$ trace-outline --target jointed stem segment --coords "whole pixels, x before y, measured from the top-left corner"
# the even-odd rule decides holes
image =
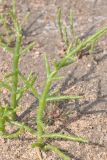
[[[18,73],[19,75],[18,70],[19,67],[18,67],[20,55],[20,50],[21,46],[22,36],[21,34],[17,34],[16,43],[15,54],[14,52],[13,59],[13,71],[14,75],[12,76],[12,80],[13,84],[11,85],[13,85],[12,89],[11,102],[11,107],[14,109],[12,110],[16,109],[17,105],[17,94],[18,80]],[[13,118],[15,121],[16,117],[16,112],[13,112]]]
[[[18,80],[19,68],[18,64],[19,66],[19,60],[21,52],[20,54],[21,48],[22,40],[22,36],[23,37],[20,24],[18,23],[16,9],[16,0],[13,0],[13,4],[12,15],[11,15],[15,29],[16,29],[16,44],[14,50],[13,56],[13,60],[12,71],[13,69],[12,83],[13,87],[12,87],[11,102],[11,107],[13,110],[13,120],[16,120],[16,112],[15,110],[17,106],[17,94]]]
[[[49,144],[47,145],[43,148],[45,151],[50,151],[54,152],[58,155],[65,160],[71,160],[71,158],[63,153],[60,149],[55,146]]]
[[[70,140],[71,141],[83,143],[89,143],[89,141],[87,139],[80,137],[69,135],[62,134],[58,133],[51,133],[49,134],[44,134],[43,136],[44,138],[57,139]]]
[[[76,58],[76,55],[84,49],[88,48],[86,47],[91,47],[93,50],[93,45],[95,45],[96,41],[104,35],[107,31],[107,27],[104,28],[98,31],[93,35],[81,41],[82,40],[76,39],[74,37],[74,44],[70,43],[68,39],[67,32],[67,27],[65,27],[64,33],[63,30],[61,18],[61,10],[59,9],[58,19],[59,29],[61,36],[64,40],[66,44],[66,53],[64,57],[58,61],[54,63],[54,68],[52,72],[46,55],[45,58],[45,63],[47,75],[47,77],[44,89],[42,93],[38,95],[38,91],[33,86],[35,82],[36,78],[32,76],[32,74],[26,78],[23,76],[19,70],[19,62],[21,54],[23,54],[33,47],[34,43],[29,44],[26,48],[23,49],[22,44],[23,37],[20,23],[17,18],[16,5],[16,0],[12,0],[12,8],[11,12],[9,12],[10,17],[13,23],[15,32],[15,48],[11,48],[8,44],[4,43],[3,38],[4,37],[0,37],[0,43],[1,47],[7,51],[12,53],[12,75],[11,73],[12,81],[12,85],[9,84],[3,81],[0,81],[0,88],[6,88],[11,94],[11,101],[9,105],[7,106],[0,106],[0,136],[4,138],[16,138],[25,131],[27,131],[33,135],[36,136],[37,140],[35,144],[33,144],[33,147],[38,147],[43,150],[47,151],[49,150],[56,153],[62,158],[65,160],[70,160],[70,158],[66,155],[58,148],[52,145],[48,144],[46,144],[47,139],[61,139],[66,140],[83,143],[89,143],[89,141],[88,140],[83,138],[70,135],[66,135],[58,133],[45,133],[44,114],[46,107],[48,102],[53,101],[58,101],[67,100],[78,99],[81,97],[79,96],[61,96],[57,97],[57,90],[54,92],[50,93],[51,86],[53,81],[59,80],[63,79],[57,75],[60,69],[74,62]],[[37,131],[26,124],[25,123],[16,121],[17,115],[16,116],[18,103],[21,98],[26,90],[30,90],[35,97],[39,102],[39,106],[37,110],[37,115],[36,119],[37,127]],[[6,132],[5,127],[7,123],[15,125],[18,128],[16,132],[10,134]],[[19,76],[20,76],[24,84],[24,88],[18,88]],[[70,18],[71,32],[74,32],[73,27],[72,15]],[[75,35],[74,33],[73,36]]]
[[[46,100],[51,86],[53,79],[53,77],[57,74],[57,70],[56,70],[51,73],[50,74],[47,78],[47,79],[44,90],[39,99],[39,105],[37,113],[37,131],[38,135],[37,133],[38,137],[37,142],[38,143],[42,144],[43,142],[43,138],[42,137],[44,130],[43,118],[45,109],[46,107]]]

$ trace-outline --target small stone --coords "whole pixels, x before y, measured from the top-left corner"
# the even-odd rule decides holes
[[[91,66],[90,62],[87,66],[90,68]]]

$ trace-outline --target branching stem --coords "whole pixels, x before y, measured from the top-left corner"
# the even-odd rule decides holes
[[[50,74],[47,78],[47,79],[44,90],[39,100],[39,106],[37,114],[37,131],[38,139],[38,143],[41,144],[43,143],[43,137],[42,139],[43,129],[44,131],[43,126],[44,126],[43,123],[43,117],[46,106],[46,99],[50,89],[53,79],[53,78],[57,73],[59,71],[56,70],[51,73]]]
[[[16,120],[16,112],[15,110],[17,106],[17,95],[18,79],[18,71],[19,73],[18,68],[19,68],[18,66],[19,64],[20,52],[22,40],[22,35],[19,23],[18,24],[16,13],[16,0],[13,0],[13,13],[12,17],[13,15],[13,20],[14,26],[16,30],[16,43],[13,55],[13,59],[12,70],[14,74],[13,73],[12,80],[12,87],[11,102],[11,106],[13,110],[13,119]]]

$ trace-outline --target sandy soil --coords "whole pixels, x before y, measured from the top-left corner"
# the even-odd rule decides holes
[[[86,144],[82,144],[66,141],[53,141],[52,143],[57,145],[66,150],[73,160],[107,160],[107,41],[105,36],[99,44],[101,52],[94,54],[94,58],[90,55],[84,57],[68,67],[64,69],[59,73],[66,77],[61,84],[61,89],[59,93],[69,95],[84,95],[84,99],[79,100],[77,101],[60,103],[58,104],[50,104],[54,108],[63,113],[60,117],[56,118],[55,122],[51,125],[49,127],[52,131],[57,130],[60,132],[82,136],[87,138],[95,144],[90,145]],[[70,9],[74,12],[75,18],[75,28],[78,35],[82,37],[86,36],[95,32],[97,28],[107,25],[107,0],[74,0],[52,0],[54,1],[46,0],[18,0],[18,12],[20,17],[23,17],[26,12],[30,10],[31,14],[28,24],[23,27],[25,38],[26,43],[33,40],[36,41],[36,47],[28,54],[22,57],[20,64],[20,68],[24,74],[28,75],[31,69],[38,74],[38,80],[35,86],[41,91],[42,86],[44,85],[45,75],[43,58],[43,54],[46,53],[48,54],[50,62],[54,59],[60,57],[60,52],[62,45],[58,31],[56,20],[57,7],[61,7],[63,14],[63,22],[69,26],[68,17]],[[36,140],[32,136],[27,133],[16,140],[10,140],[0,139],[0,160],[38,160],[35,149],[31,149],[31,144]],[[21,102],[21,109],[19,110],[19,114],[20,118],[34,127],[34,119],[35,119],[34,115],[36,111],[37,105],[34,98],[27,93],[24,97]],[[6,54],[0,49],[0,79],[3,79],[4,74],[8,73],[11,68],[11,55]],[[51,153],[43,153],[44,160],[60,160],[57,156]],[[2,103],[6,103],[5,97],[0,97]],[[68,118],[66,115],[68,111],[70,113]],[[53,109],[49,113],[53,114]],[[20,116],[20,111],[22,112]]]

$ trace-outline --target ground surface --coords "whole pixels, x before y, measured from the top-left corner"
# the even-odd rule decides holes
[[[69,155],[75,160],[107,160],[107,46],[107,42],[106,37],[98,44],[103,51],[95,55],[97,62],[93,60],[92,56],[84,57],[60,72],[65,78],[62,84],[61,91],[62,94],[77,95],[84,95],[84,99],[78,101],[72,102],[67,102],[58,104],[58,105],[62,111],[63,109],[65,114],[68,110],[71,114],[68,120],[64,115],[59,119],[56,119],[56,122],[48,129],[53,130],[58,130],[65,133],[70,133],[88,138],[95,143],[99,145],[92,145],[82,144],[71,142],[58,141],[52,142],[67,150]],[[38,74],[39,77],[36,86],[41,92],[41,88],[43,85],[43,80],[45,79],[45,75],[43,59],[43,55],[46,51],[49,57],[49,60],[52,61],[52,59],[60,57],[61,41],[58,32],[56,20],[56,16],[57,8],[61,6],[63,13],[64,22],[69,26],[67,17],[69,14],[69,9],[73,10],[75,17],[75,28],[79,36],[86,36],[95,32],[97,28],[107,25],[107,0],[66,0],[29,0],[18,0],[18,11],[21,18],[29,10],[31,11],[31,15],[29,19],[29,23],[24,26],[24,33],[26,38],[26,42],[33,40],[35,40],[38,46],[28,54],[22,58],[20,65],[21,69],[27,76],[31,69]],[[31,145],[34,140],[28,133],[27,135],[23,136],[17,140],[6,140],[0,139],[0,160],[37,160],[35,149],[31,149]],[[36,108],[36,104],[34,98],[27,93],[21,103],[23,112],[30,107],[30,108],[25,114],[21,114],[20,118],[24,120],[29,122],[30,125],[34,126],[34,121],[32,122]],[[2,79],[5,73],[9,72],[9,68],[11,68],[11,57],[7,54],[5,54],[1,49],[0,56],[0,79]],[[56,155],[49,153],[47,154],[43,153],[44,160],[60,160]]]

